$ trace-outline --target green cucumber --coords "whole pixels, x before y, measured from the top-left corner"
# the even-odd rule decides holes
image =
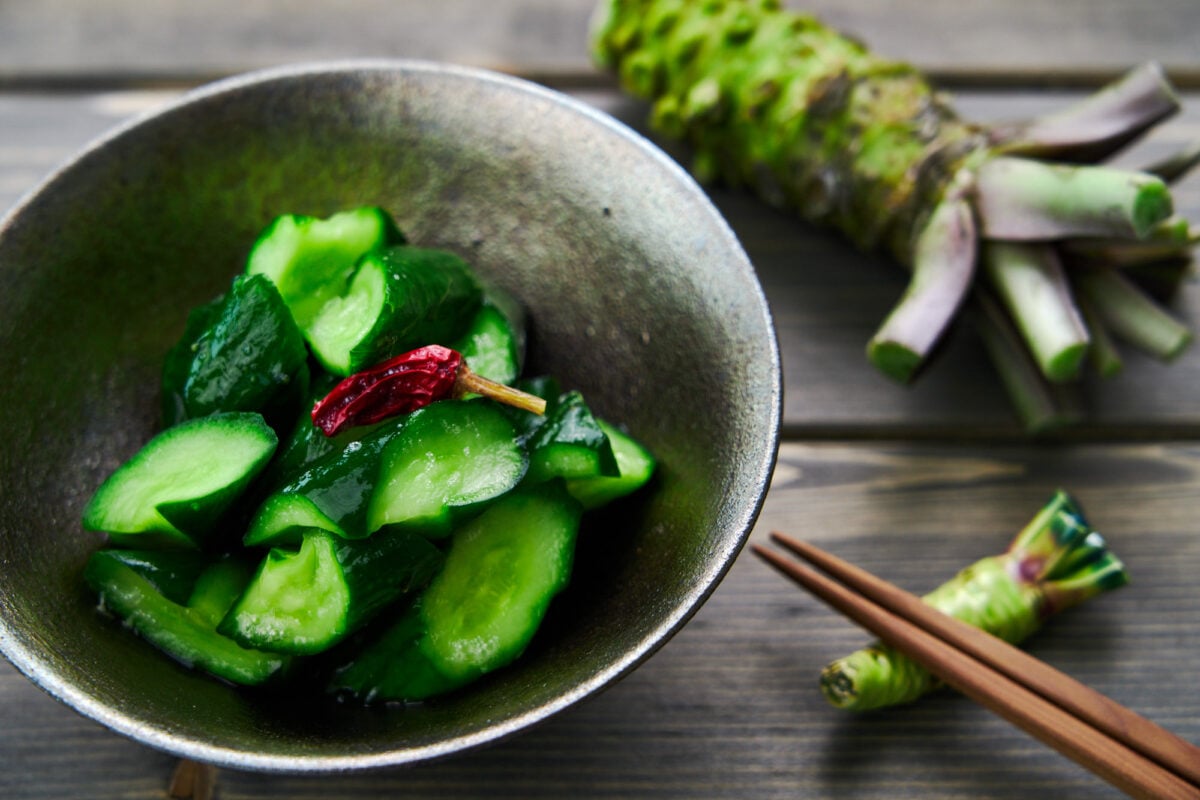
[[[294,541],[303,528],[320,528],[343,538],[363,538],[377,528],[367,526],[367,510],[380,469],[381,457],[386,446],[402,432],[405,420],[399,418],[386,421],[359,440],[348,443],[339,451],[332,452],[319,459],[300,475],[266,499],[252,518],[243,540],[246,546],[274,545],[286,540]]]
[[[379,207],[364,207],[335,214],[325,219],[295,214],[280,215],[264,229],[250,251],[245,270],[247,274],[263,274],[275,284],[301,330],[306,332],[327,302],[342,295],[346,291],[359,259],[369,251],[392,244],[402,243],[404,238],[390,215]]]
[[[161,411],[163,427],[170,427],[189,418],[183,394],[194,356],[194,348],[199,339],[217,319],[225,300],[225,295],[220,295],[206,303],[191,309],[187,317],[183,334],[167,353],[164,359],[160,385],[161,391]]]
[[[230,290],[215,309],[204,305],[164,365],[163,393],[172,399],[164,407],[176,409],[174,422],[226,411],[256,411],[280,425],[283,419],[290,426],[308,389],[307,351],[302,335],[274,285],[263,275],[236,276]],[[205,321],[198,333],[192,326]]]
[[[115,548],[104,549],[104,558],[109,559],[132,571],[152,585],[155,590],[172,602],[186,605],[191,595],[197,579],[209,564],[209,558],[194,550],[138,550]],[[116,563],[111,568],[116,569]]]
[[[414,702],[447,693],[511,662],[525,650],[540,625],[551,599],[568,583],[581,510],[558,480],[515,490],[455,533],[443,569],[403,615],[373,635],[332,673],[329,691],[365,702]]]
[[[522,653],[534,635],[552,598],[569,583],[574,550],[582,510],[559,480],[522,488],[510,493],[454,533],[444,566],[423,594],[421,609],[427,629],[419,645],[440,673],[455,681],[469,679],[506,665]]]
[[[575,479],[620,475],[620,470],[607,435],[578,391],[569,391],[550,401],[544,418],[529,434],[526,445],[530,454],[530,465],[527,480],[531,482],[545,481],[554,478]]]
[[[650,481],[656,468],[656,459],[642,444],[626,433],[602,419],[597,422],[608,438],[619,469],[619,476],[600,475],[566,480],[567,489],[583,506],[585,510],[592,510],[634,492]]]
[[[347,291],[327,300],[305,330],[314,354],[326,369],[335,374],[348,375],[389,357],[421,346],[455,340],[462,335],[480,307],[483,295],[480,285],[465,261],[448,251],[407,246],[395,246],[369,253],[362,258]]]
[[[138,547],[182,546],[191,547],[204,543],[219,519],[267,463],[277,444],[276,434],[256,412],[233,412],[189,420],[159,433],[103,482],[83,510],[82,521],[85,529],[107,533],[114,543]]]
[[[303,532],[298,548],[275,547],[269,551],[247,589],[217,629],[247,647],[285,653],[310,654],[325,651],[368,621],[372,616],[406,594],[421,589],[442,565],[442,553],[422,536],[402,530],[385,531],[364,540],[344,541],[324,530],[312,529]]]
[[[487,400],[447,400],[434,403],[409,415],[402,433],[386,445],[382,455],[379,476],[368,507],[367,526],[371,532],[389,524],[418,529],[430,537],[447,536],[456,521],[514,488],[527,471],[526,455],[506,414]]]
[[[244,685],[259,685],[282,673],[290,661],[287,657],[244,648],[215,631],[216,620],[238,595],[245,583],[237,578],[247,574],[229,561],[219,561],[207,567],[195,567],[196,577],[188,606],[166,597],[142,571],[131,565],[120,550],[99,550],[91,556],[84,570],[85,582],[99,595],[101,607],[162,651],[185,665],[197,667],[227,680]],[[143,553],[141,561],[152,562],[156,553]],[[173,567],[165,564],[154,571],[169,572]]]
[[[422,610],[422,604],[419,598],[395,621],[363,643],[351,656],[333,671],[328,686],[330,692],[342,698],[351,698],[366,704],[392,702],[415,702],[446,693],[466,683],[470,679],[452,678],[442,673],[420,646],[427,630]]]
[[[514,319],[489,297],[472,320],[465,334],[458,340],[448,346],[462,354],[466,363],[473,372],[498,383],[512,384],[520,374],[523,357],[523,332]]]

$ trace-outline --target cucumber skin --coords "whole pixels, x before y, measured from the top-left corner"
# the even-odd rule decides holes
[[[585,511],[596,509],[639,490],[651,480],[657,468],[657,461],[651,452],[637,440],[604,420],[599,418],[598,423],[607,435],[620,471],[618,476],[599,476],[567,480],[567,489],[583,506]]]
[[[143,575],[123,561],[114,550],[99,550],[91,556],[84,572],[85,583],[99,596],[102,608],[115,616],[164,653],[188,667],[197,667],[226,680],[245,685],[262,685],[280,676],[290,663],[288,658],[243,648],[216,632],[206,614],[191,609],[166,597]]]
[[[342,449],[328,453],[314,462],[300,474],[265,499],[251,520],[243,540],[246,546],[273,545],[297,532],[276,527],[271,514],[283,496],[292,495],[302,497],[312,505],[312,509],[324,518],[324,523],[317,525],[342,538],[363,538],[374,532],[367,527],[367,511],[385,447],[404,430],[406,419],[396,418],[380,424],[356,441],[348,442]]]
[[[558,480],[517,489],[455,533],[443,569],[403,615],[374,633],[335,669],[327,687],[330,692],[366,703],[417,702],[451,692],[517,659],[533,638],[553,597],[567,585],[571,572],[575,540],[582,511]],[[559,517],[564,526],[544,541],[527,542],[534,557],[545,557],[547,549],[557,561],[553,568],[542,574],[536,597],[524,597],[525,602],[507,607],[498,623],[476,633],[475,639],[508,637],[489,652],[475,640],[453,640],[459,612],[474,617],[473,601],[485,609],[495,607],[486,577],[469,568],[473,565],[508,573],[510,562],[472,558],[471,549],[480,546],[479,536],[499,539],[503,556],[503,539],[511,534],[538,536],[538,529],[504,525],[512,512],[532,507]],[[464,661],[446,655],[470,650],[482,658]],[[493,522],[502,522],[500,527],[487,528]],[[513,628],[513,616],[522,621]]]
[[[265,626],[260,622],[272,609],[258,610],[253,607],[250,596],[255,585],[271,566],[272,554],[265,557],[246,591],[217,627],[218,631],[245,647],[284,654],[309,655],[323,652],[337,644],[391,604],[423,588],[441,568],[444,560],[441,551],[420,535],[400,530],[383,531],[365,540],[342,540],[326,531],[311,528],[303,538],[319,537],[322,546],[332,553],[334,578],[340,581],[347,602],[340,608],[334,610],[337,622],[321,630],[305,630],[302,636],[294,636],[281,625],[270,624]],[[295,586],[292,591],[309,596],[323,595],[322,587]],[[276,618],[278,622],[287,623],[290,619],[284,614]],[[284,551],[271,551],[282,556]]]
[[[345,290],[360,258],[373,249],[404,242],[405,238],[388,211],[376,206],[364,206],[321,218],[299,214],[281,214],[266,225],[251,248],[245,267],[246,274],[263,274],[275,284],[301,330],[305,330],[318,312],[322,301],[339,295]],[[326,251],[343,250],[344,236],[336,240],[328,239],[329,231],[348,224],[364,225],[365,235],[359,247],[340,253],[313,253],[323,247]],[[313,270],[313,260],[319,261],[325,255],[327,274],[315,276],[304,273],[304,267]],[[291,236],[298,240],[299,250],[290,249],[296,242],[286,241]],[[273,260],[281,257],[285,263],[280,264]],[[272,252],[279,247],[281,252]]]
[[[168,426],[192,418],[230,411],[256,411],[270,419],[274,427],[291,426],[306,394],[308,382],[307,350],[302,336],[276,287],[265,275],[256,274],[235,276],[229,291],[213,304],[202,306],[191,315],[183,336],[165,360],[162,380],[164,420]]]
[[[111,541],[124,546],[143,547],[196,547],[204,544],[223,513],[230,508],[268,462],[278,442],[276,434],[258,413],[251,412],[233,412],[194,419],[160,432],[112,473],[97,489],[81,513],[84,529],[107,533]],[[154,502],[153,497],[145,500],[153,509],[144,508],[139,515],[148,518],[140,523],[109,513],[120,501],[123,493],[137,490],[138,473],[154,469],[156,459],[169,459],[172,440],[191,435],[206,427],[221,428],[223,434],[244,435],[257,451],[238,478],[201,496]],[[218,447],[213,460],[227,457],[227,449]]]
[[[333,670],[327,688],[329,692],[343,698],[351,698],[367,705],[392,702],[413,703],[450,692],[470,682],[470,677],[452,678],[441,672],[420,646],[426,629],[419,597],[399,618],[361,644]]]
[[[471,322],[466,332],[460,339],[449,346],[463,355],[464,360],[473,372],[498,383],[511,384],[519,377],[523,356],[522,334],[515,329],[511,320],[498,306],[486,301]]]
[[[379,472],[366,515],[367,530],[375,530],[384,526],[395,526],[418,531],[430,538],[443,538],[449,535],[455,525],[478,513],[517,486],[527,472],[528,460],[506,413],[489,400],[441,400],[409,415],[403,432],[388,443],[381,456]],[[410,453],[415,448],[422,459],[439,440],[452,435],[464,449],[452,453],[438,452],[438,467],[443,467],[448,457],[468,462],[468,472],[458,471],[456,480],[445,483],[461,488],[464,474],[469,475],[470,462],[486,455],[491,462],[499,455],[511,455],[516,459],[504,482],[491,485],[487,491],[468,498],[448,492],[438,498],[441,506],[433,513],[403,517],[390,513],[404,496],[408,487],[395,485],[400,474],[415,462]],[[513,444],[512,450],[497,454],[491,446],[496,440],[485,440],[476,433],[495,433],[499,430],[502,445]],[[470,456],[464,451],[470,447]]]
[[[418,645],[442,674],[455,681],[471,679],[501,667],[519,657],[534,636],[551,601],[569,582],[582,509],[558,479],[544,483],[524,486],[505,496],[481,515],[455,532],[443,568],[422,595],[422,612],[427,630]],[[549,519],[559,529],[545,530],[531,523],[530,515]],[[525,572],[515,582],[511,577],[518,570]],[[536,559],[539,563],[522,563],[521,559]]]
[[[350,351],[349,372],[353,373],[389,357],[421,346],[455,340],[464,333],[482,302],[482,288],[468,264],[450,251],[401,245],[369,253],[360,262],[360,270],[370,262],[383,271],[386,286],[384,304],[374,326]]]

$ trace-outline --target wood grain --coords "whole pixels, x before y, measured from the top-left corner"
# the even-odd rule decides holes
[[[334,4],[305,0],[214,0],[201,4],[172,0],[156,3],[152,14],[141,0],[107,0],[103,4],[72,0],[41,0],[35,3],[0,3],[0,78],[12,85],[39,81],[93,84],[100,79],[177,80],[303,60],[357,57],[400,57],[445,60],[523,72],[597,78],[586,49],[587,24],[597,0],[443,0],[434,4],[410,0],[351,0]],[[1040,0],[789,0],[788,7],[814,13],[841,29],[865,39],[885,55],[914,62],[946,79],[969,83],[1093,82],[1138,62],[1155,58],[1192,86],[1200,80],[1200,8],[1191,0],[1061,0],[1049,4]]]

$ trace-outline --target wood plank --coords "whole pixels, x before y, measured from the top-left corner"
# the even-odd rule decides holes
[[[963,698],[943,693],[906,708],[854,716],[828,707],[815,690],[815,676],[827,661],[860,647],[870,638],[759,562],[747,550],[697,617],[658,654],[610,690],[526,733],[476,753],[417,768],[327,777],[297,777],[221,772],[220,798],[510,797],[867,798],[1059,797],[1063,800],[1120,797],[1084,771]],[[1074,492],[1132,574],[1132,584],[1064,613],[1027,644],[1028,650],[1181,734],[1200,742],[1200,700],[1189,678],[1200,655],[1200,595],[1193,579],[1200,567],[1200,544],[1193,502],[1200,488],[1200,451],[1192,445],[1074,445],[1060,448],[788,443],[782,448],[775,482],[753,539],[762,542],[771,528],[805,537],[916,592],[926,592],[972,561],[999,551],[1059,485]],[[161,797],[174,762],[106,731],[51,700],[9,668],[0,666],[0,765],[0,787],[7,798]]]
[[[586,31],[595,0],[443,0],[437,3],[354,0],[333,4],[304,0],[214,0],[201,4],[173,0],[148,5],[138,0],[113,0],[100,4],[79,0],[40,0],[36,3],[0,3],[0,78],[7,80],[94,80],[96,76],[154,78],[219,74],[301,60],[355,57],[406,57],[454,61],[523,72],[596,76],[586,51]],[[788,7],[809,11],[871,43],[880,52],[958,80],[1046,80],[1048,74],[1089,81],[1147,59],[1158,59],[1179,77],[1195,84],[1200,78],[1200,7],[1191,0],[977,0],[934,0],[902,4],[872,0],[789,0]]]
[[[789,434],[808,437],[968,436],[982,438],[1024,436],[978,341],[970,329],[957,331],[932,367],[911,387],[899,387],[878,374],[865,360],[864,345],[902,290],[904,273],[881,258],[858,253],[835,236],[770,209],[748,195],[715,188],[710,192],[756,265],[779,331],[785,376],[785,428]],[[86,141],[125,119],[177,96],[172,90],[48,94],[0,93],[0,209],[5,209]],[[1092,380],[1085,386],[1090,417],[1066,435],[1083,437],[1200,436],[1200,347],[1193,347],[1169,367],[1135,353],[1129,355],[1124,374],[1110,381]],[[983,121],[1034,114],[1054,109],[1080,95],[1069,92],[959,92],[962,114]],[[1186,94],[1184,112],[1119,160],[1133,166],[1200,136],[1200,94]],[[607,90],[575,89],[574,95],[644,132],[645,106]],[[1175,191],[1179,212],[1200,221],[1200,173],[1187,178]],[[1190,281],[1174,310],[1195,329],[1200,331],[1200,285]]]

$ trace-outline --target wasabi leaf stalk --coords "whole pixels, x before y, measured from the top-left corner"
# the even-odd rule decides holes
[[[959,313],[973,307],[982,282],[996,284],[996,270],[976,268],[989,243],[1037,243],[1039,263],[1061,263],[1068,269],[1085,258],[1056,252],[1085,239],[1088,270],[1124,269],[1132,257],[1147,274],[1161,274],[1147,266],[1192,256],[1194,236],[1162,241],[1164,225],[1188,231],[1187,222],[1175,224],[1169,185],[1200,160],[1194,146],[1141,172],[1097,164],[1179,110],[1178,97],[1157,65],[1144,65],[1090,97],[1044,118],[983,126],[960,118],[948,101],[913,66],[886,59],[813,18],[782,9],[776,0],[602,0],[593,19],[591,46],[596,63],[615,72],[626,91],[650,102],[650,126],[661,135],[687,143],[699,180],[752,189],[768,203],[794,211],[808,221],[837,229],[859,248],[885,252],[911,273],[909,286],[866,347],[869,360],[900,383],[913,380]],[[1094,336],[1088,325],[1108,324],[1109,313],[1084,316],[1076,306],[1070,280],[1053,268],[1054,302],[1007,296],[1004,304],[1025,336],[1039,370],[1030,372],[999,365],[1019,413],[1031,406],[1021,399],[1056,394],[1042,385],[1075,381]],[[1069,415],[1043,409],[1024,422],[1032,428]],[[1093,333],[1108,342],[1106,330]]]

